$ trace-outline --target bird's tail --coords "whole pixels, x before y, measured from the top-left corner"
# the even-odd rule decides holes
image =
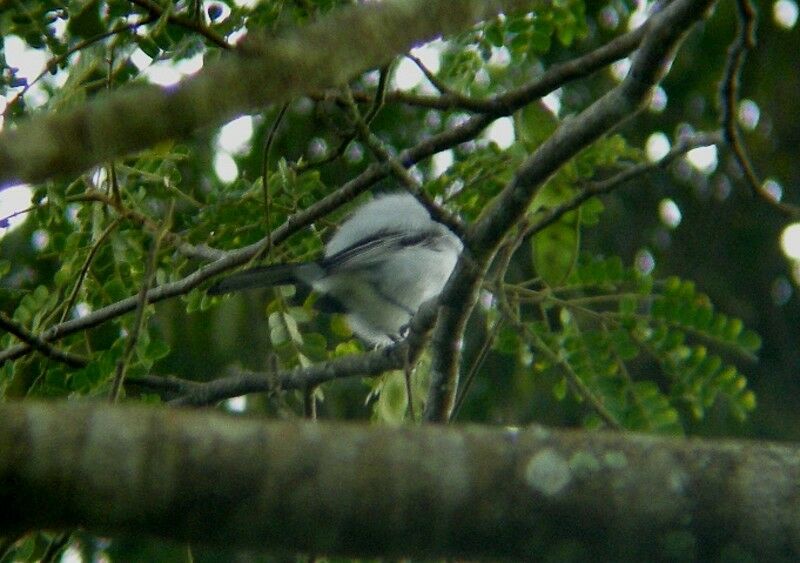
[[[314,262],[292,264],[280,264],[256,267],[233,274],[217,282],[208,289],[207,293],[211,295],[217,295],[246,289],[259,288],[300,283],[310,285],[324,275],[324,271],[320,265]]]

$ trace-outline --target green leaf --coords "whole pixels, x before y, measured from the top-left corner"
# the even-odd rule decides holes
[[[103,290],[107,295],[110,301],[119,301],[129,296],[124,285],[121,280],[118,278],[109,281],[103,285]]]
[[[351,355],[363,351],[363,349],[357,341],[353,339],[348,341],[337,344],[334,352],[334,356],[338,357]]]
[[[579,252],[580,232],[578,224],[570,224],[565,221],[559,221],[536,234],[532,240],[534,266],[538,275],[550,286],[558,286],[565,281],[574,267]]]
[[[298,344],[303,342],[303,338],[298,329],[296,320],[289,314],[278,311],[274,311],[268,315],[268,324],[270,331],[270,338],[273,344],[277,346],[291,341]]]
[[[751,330],[745,330],[738,336],[738,345],[748,351],[754,353],[760,349],[761,345],[761,338],[757,333]]]
[[[501,353],[511,355],[516,355],[520,344],[520,336],[517,330],[507,324],[501,326],[494,343],[493,349]]]
[[[518,140],[522,141],[527,151],[532,152],[545,140],[551,136],[558,126],[558,119],[549,108],[540,101],[525,106],[519,111],[514,114],[515,135]]]
[[[304,335],[300,350],[311,360],[315,362],[320,362],[328,359],[327,340],[322,334],[316,333],[310,333]]]
[[[500,47],[503,46],[504,35],[503,31],[499,22],[493,22],[484,28],[485,37],[490,44],[496,47]]]
[[[72,0],[69,4],[69,17],[67,21],[67,30],[73,37],[88,39],[99,35],[106,31],[106,27],[101,20],[100,13],[100,0],[94,0],[84,1],[76,0]]]
[[[407,406],[407,395],[405,381],[405,375],[399,371],[392,371],[384,376],[382,383],[378,390],[379,394],[373,411],[375,418],[383,422],[394,424],[402,423],[405,418]]]
[[[626,317],[632,317],[636,311],[638,306],[638,302],[636,298],[632,296],[628,295],[621,298],[619,302],[619,310],[622,315]]]
[[[567,382],[565,377],[562,377],[554,384],[552,389],[554,397],[559,401],[563,401],[565,399],[567,392]]]
[[[169,345],[164,341],[160,339],[156,339],[150,341],[146,348],[145,355],[150,361],[155,362],[167,356],[170,351]]]
[[[529,38],[529,47],[533,54],[544,54],[550,51],[552,45],[551,34],[549,34],[535,29],[531,31]]]
[[[639,349],[627,330],[621,329],[617,329],[611,333],[611,338],[617,352],[622,360],[629,361],[635,358],[639,355]]]
[[[340,339],[348,339],[352,337],[353,333],[344,315],[332,315],[330,322],[331,332]]]
[[[156,59],[160,55],[161,50],[157,44],[148,36],[137,36],[137,42],[140,49],[152,59]]]

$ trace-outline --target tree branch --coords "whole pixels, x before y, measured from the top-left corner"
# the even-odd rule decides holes
[[[303,389],[316,386],[335,379],[357,376],[363,377],[376,376],[393,369],[401,369],[403,362],[400,345],[389,348],[376,350],[362,354],[346,356],[304,367],[297,367],[291,370],[283,370],[276,373],[258,372],[240,372],[204,383],[173,377],[146,376],[126,379],[127,385],[160,392],[167,396],[175,396],[168,402],[174,406],[209,406],[230,398],[248,394]]]
[[[684,139],[680,139],[661,160],[655,162],[635,164],[604,180],[589,183],[571,199],[555,207],[546,209],[526,228],[517,245],[526,237],[533,235],[559,220],[565,214],[576,209],[593,197],[609,193],[621,187],[636,178],[656,170],[665,168],[679,157],[694,148],[721,144],[723,135],[716,133],[696,134]]]
[[[168,18],[169,22],[193,31],[203,36],[211,43],[223,49],[230,49],[232,46],[222,37],[202,23],[193,19],[179,14],[169,13]],[[162,17],[164,10],[162,7],[152,0],[128,0],[133,4],[146,10],[152,15],[158,17]]]
[[[522,165],[509,185],[495,198],[489,211],[473,225],[465,241],[465,250],[441,296],[441,312],[433,337],[432,380],[425,413],[426,420],[446,421],[452,411],[457,390],[461,340],[467,319],[476,301],[480,282],[492,258],[508,232],[524,217],[538,187],[563,164],[584,148],[624,120],[632,116],[644,106],[650,89],[662,78],[665,66],[694,22],[701,18],[714,0],[676,0],[652,16],[645,25],[644,35],[639,48],[634,55],[629,73],[623,82],[574,118],[567,120]]]
[[[720,121],[725,141],[742,173],[747,184],[754,195],[787,217],[800,217],[800,207],[779,201],[763,187],[750,158],[736,118],[739,95],[741,74],[748,53],[756,44],[756,29],[757,13],[750,0],[737,0],[737,33],[728,50],[723,76],[719,90]]]
[[[14,321],[4,313],[0,312],[0,328],[1,328],[24,342],[30,348],[36,350],[46,357],[65,364],[73,368],[80,368],[86,366],[88,362],[85,358],[56,348]]]
[[[59,530],[80,527],[98,535],[149,535],[192,543],[356,556],[546,559],[567,544],[590,560],[653,560],[669,545],[681,560],[718,560],[733,547],[747,559],[792,560],[800,556],[800,449],[796,446],[738,441],[683,440],[626,433],[563,431],[534,427],[525,430],[426,426],[398,428],[370,425],[262,421],[210,413],[148,407],[107,406],[96,403],[30,403],[0,405],[0,536],[41,528]]]
[[[152,303],[185,294],[216,275],[245,264],[270,244],[278,244],[293,234],[349,201],[391,173],[389,162],[370,166],[358,176],[333,193],[306,209],[296,214],[260,241],[234,251],[226,252],[204,246],[193,246],[177,240],[173,241],[184,254],[214,260],[181,280],[165,284],[148,291],[147,300]],[[518,89],[510,91],[496,103],[496,110],[509,114],[567,82],[586,76],[629,53],[640,41],[643,33],[631,32],[579,58],[554,66],[537,79]],[[500,114],[485,113],[472,117],[462,124],[433,136],[402,152],[395,160],[409,167],[441,151],[475,138]],[[75,332],[97,326],[111,319],[134,310],[137,299],[133,296],[97,310],[83,317],[55,325],[41,335],[43,341],[57,340]],[[22,343],[0,352],[0,364],[25,355],[32,348]],[[0,154],[2,151],[2,135],[0,135]],[[111,206],[111,198],[106,198]]]
[[[124,352],[117,362],[113,381],[109,393],[109,401],[115,403],[118,399],[124,383],[128,366],[134,354],[141,330],[145,323],[148,291],[152,284],[157,269],[158,253],[164,235],[171,225],[174,206],[173,200],[166,220],[160,232],[153,237],[146,264],[141,287],[138,293],[135,318],[131,331],[127,336],[127,340]]]
[[[382,64],[393,55],[436,36],[461,31],[478,21],[499,13],[522,9],[533,10],[541,0],[388,0],[383,2],[351,6],[340,9],[317,22],[287,35],[277,37],[254,33],[247,37],[238,49],[171,89],[154,87],[124,88],[69,111],[31,118],[14,129],[0,131],[0,187],[23,182],[39,182],[57,175],[75,174],[95,165],[168,139],[185,138],[201,127],[213,126],[258,107],[287,101],[300,94],[342,84],[362,71]]]
[[[127,379],[128,383],[133,386],[158,391],[163,396],[172,397],[170,404],[178,406],[209,406],[226,399],[251,393],[268,392],[315,387],[332,380],[356,376],[366,377],[379,375],[387,371],[414,366],[429,338],[437,310],[435,300],[424,304],[410,322],[409,336],[400,343],[361,354],[342,357],[304,367],[270,373],[244,372],[203,383],[174,377],[161,377],[149,376]]]

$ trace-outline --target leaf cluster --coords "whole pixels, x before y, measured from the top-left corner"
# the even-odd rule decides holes
[[[758,339],[737,320],[723,316],[685,282],[663,281],[586,251],[581,232],[601,221],[605,208],[599,196],[576,203],[589,186],[643,158],[620,133],[599,139],[565,164],[540,187],[523,223],[512,236],[514,247],[507,270],[527,274],[531,285],[505,284],[502,298],[515,312],[500,331],[493,349],[514,357],[514,371],[532,376],[560,373],[551,389],[560,400],[570,394],[587,404],[588,423],[597,422],[596,403],[625,427],[677,431],[683,420],[700,418],[721,401],[740,419],[755,405],[745,379],[728,357],[753,357]],[[231,157],[242,173],[228,184],[213,173],[215,146],[212,134],[188,144],[168,143],[104,166],[70,182],[54,181],[34,187],[32,222],[41,247],[29,265],[32,275],[2,297],[2,307],[32,335],[135,295],[148,280],[145,263],[155,245],[154,285],[180,281],[197,269],[199,261],[180,250],[184,244],[230,250],[265,241],[265,235],[314,204],[367,164],[342,158],[309,162],[304,147],[315,142],[348,139],[347,112],[340,98],[303,100],[286,111],[264,176],[265,146],[279,112],[273,108],[253,118],[255,133],[247,149]],[[0,33],[17,36],[50,56],[49,71],[67,74],[61,86],[46,76],[41,79],[49,110],[57,111],[78,104],[106,89],[145,80],[132,55],[142,52],[155,62],[218,57],[223,49],[212,37],[231,39],[246,29],[278,33],[285,27],[302,25],[347,2],[262,2],[248,8],[230,0],[212,4],[204,14],[194,4],[165,2],[150,11],[123,1],[73,0],[66,5],[43,0],[16,6],[0,15]],[[595,36],[583,1],[563,0],[532,13],[497,18],[443,43],[438,79],[467,96],[491,97],[541,71],[543,63]],[[424,191],[448,211],[471,223],[482,215],[524,162],[560,126],[566,113],[537,100],[513,115],[513,140],[505,149],[483,136],[448,149],[453,163],[439,174],[425,161],[417,169]],[[3,365],[0,386],[6,396],[105,394],[135,329],[131,314],[57,341],[58,348],[88,359],[87,367],[75,370],[36,353]],[[363,350],[341,317],[320,314],[314,309],[315,296],[281,287],[262,295],[259,307],[268,346],[263,355],[280,368],[305,366]],[[390,154],[469,118],[461,109],[437,110],[400,103],[383,106],[372,126]],[[305,260],[317,256],[333,227],[350,209],[346,206],[275,245],[267,244],[251,264]],[[176,355],[177,338],[151,305],[126,372],[133,377],[157,372],[160,360]],[[408,405],[397,399],[398,374],[371,384],[377,418],[401,420]],[[207,296],[201,286],[183,294],[179,313],[188,325],[200,315],[221,315],[229,300]],[[9,123],[31,112],[22,95],[5,112]],[[421,403],[428,370],[424,361],[417,368],[415,394]],[[508,314],[497,303],[487,311],[484,330]],[[4,64],[2,91],[20,86],[13,69]],[[375,82],[366,75],[357,81],[370,100],[378,97]],[[567,85],[560,95],[568,111],[574,105]],[[12,335],[1,336],[4,349],[19,343]],[[11,276],[22,276],[22,262],[9,267]],[[361,139],[348,146],[365,152]]]

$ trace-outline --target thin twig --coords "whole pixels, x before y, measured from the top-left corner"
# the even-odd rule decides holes
[[[134,322],[132,330],[128,337],[125,350],[122,356],[117,362],[115,376],[109,394],[109,401],[113,403],[118,400],[124,381],[127,368],[132,358],[142,328],[144,324],[148,291],[156,274],[158,252],[163,237],[171,222],[172,212],[171,208],[161,233],[155,236],[149,253],[141,288],[138,294],[138,299]]]
[[[757,13],[751,0],[737,0],[737,33],[728,50],[719,91],[720,120],[725,142],[730,149],[752,194],[768,204],[787,217],[800,217],[800,207],[780,202],[764,188],[751,160],[739,127],[736,116],[740,93],[741,74],[749,51],[756,46],[756,33]]]
[[[701,133],[679,140],[663,158],[656,162],[641,163],[630,166],[606,180],[587,183],[584,188],[569,200],[555,207],[547,209],[524,229],[520,241],[539,232],[560,219],[565,214],[576,209],[591,198],[611,192],[621,187],[631,180],[658,169],[664,169],[676,159],[694,148],[718,144],[721,140],[721,134],[715,133]]]
[[[731,149],[754,195],[758,195],[761,189],[761,183],[754,170],[743,144],[735,115],[739,97],[741,73],[748,53],[756,44],[755,28],[756,24],[756,14],[750,0],[737,0],[737,32],[734,40],[729,46],[719,92],[720,118],[725,140]]]
[[[646,32],[646,25],[614,39],[605,45],[583,56],[551,66],[544,74],[517,88],[486,98],[474,98],[455,93],[439,95],[425,95],[402,91],[387,92],[384,99],[389,103],[401,103],[414,106],[445,111],[458,110],[497,116],[509,115],[524,105],[542,97],[569,82],[585,77],[632,52],[640,43]],[[359,92],[354,94],[355,99],[360,102],[368,101],[369,95]],[[313,99],[322,99],[329,96],[325,93],[312,95]]]
[[[430,199],[424,192],[421,185],[416,181],[398,159],[394,158],[384,146],[382,142],[371,131],[367,123],[361,117],[357,107],[353,100],[351,91],[346,87],[345,97],[353,123],[361,138],[378,160],[388,165],[391,172],[405,187],[428,211],[434,220],[445,225],[460,238],[464,236],[466,229],[462,221],[457,216],[450,213]]]
[[[112,208],[123,217],[132,221],[144,227],[155,236],[162,231],[162,227],[154,220],[138,211],[127,207],[122,203],[118,204],[113,198],[97,190],[91,189],[79,195],[67,197],[66,202],[100,202]],[[217,260],[225,256],[225,252],[203,245],[193,245],[187,242],[178,234],[169,231],[161,235],[180,252],[186,256],[206,260]]]
[[[271,207],[271,203],[269,187],[269,169],[271,149],[278,129],[289,106],[288,101],[280,109],[270,129],[265,141],[262,154],[262,167],[261,172],[263,193],[265,221],[267,235],[265,248],[262,254],[270,255],[272,248],[272,242],[270,225]]]
[[[472,364],[465,378],[461,391],[456,400],[450,420],[454,421],[457,417],[466,398],[468,392],[474,380],[476,375],[480,369],[493,345],[503,323],[502,319],[498,319],[485,339],[479,352]]]
[[[78,294],[87,273],[95,257],[101,246],[111,233],[119,224],[123,218],[119,216],[105,228],[91,247],[87,256],[82,265],[77,279],[64,306],[60,322],[64,322],[67,314],[72,308],[77,300]]]
[[[88,364],[88,360],[81,356],[61,350],[49,344],[41,338],[31,332],[21,325],[14,321],[4,313],[0,311],[0,327],[46,357],[74,368],[79,368],[84,367]]]
[[[118,206],[122,206],[122,201],[117,174],[116,167],[114,160],[113,159],[109,161],[108,166],[109,182],[113,200],[115,201]],[[106,87],[108,91],[112,90],[113,67],[114,59],[113,45],[110,49],[108,60],[108,69]]]
[[[364,122],[369,126],[382,108],[385,101],[386,92],[390,75],[391,65],[384,65],[379,72],[379,80],[376,88],[376,92],[372,102],[372,106],[364,118]]]
[[[464,96],[459,93],[440,80],[429,70],[419,58],[409,53],[404,55],[417,66],[428,80],[441,94],[445,94],[452,97],[460,103],[469,103],[471,100],[466,96]]]
[[[169,13],[167,17],[169,22],[200,34],[213,44],[223,49],[231,49],[232,47],[225,39],[199,21],[177,14]],[[164,14],[164,9],[154,1],[150,0],[128,0],[133,4],[146,10],[151,14],[160,17]]]
[[[23,538],[25,534],[14,534],[16,535],[7,536],[0,538],[0,561],[5,561],[7,557],[14,548],[16,543]]]
[[[51,540],[45,552],[42,556],[40,563],[51,563],[56,560],[56,559],[69,542],[71,537],[71,533],[65,532],[58,535]]]
[[[97,42],[112,36],[129,31],[133,31],[144,25],[151,23],[157,20],[157,16],[148,16],[136,22],[119,26],[90,38],[84,40],[69,48],[62,54],[54,57],[47,61],[44,69],[35,77],[24,85],[24,87],[9,100],[2,115],[7,118],[13,108],[31,88],[45,76],[52,72],[60,64],[74,54],[88,47]]]
[[[501,310],[505,317],[520,333],[527,341],[546,356],[553,363],[562,367],[567,382],[574,394],[588,403],[608,426],[617,430],[621,430],[622,426],[603,404],[601,400],[594,394],[573,369],[569,362],[562,358],[549,347],[540,336],[529,330],[529,328],[517,318],[515,313],[502,295],[498,293],[498,300]]]
[[[318,160],[299,163],[293,165],[295,172],[300,173],[312,168],[318,168],[336,161],[344,155],[347,148],[357,136],[357,132],[354,127],[340,135],[340,141],[336,148],[324,157]],[[364,119],[367,124],[371,123],[380,110],[383,105],[388,82],[389,70],[388,65],[381,68],[377,87],[374,96],[370,99],[371,105],[370,109]],[[346,96],[343,102],[347,105],[348,103]]]
[[[300,366],[290,370],[260,372],[241,372],[204,383],[173,377],[168,378],[152,376],[132,377],[126,379],[125,385],[160,391],[172,398],[169,403],[178,406],[208,406],[226,399],[252,393],[313,389],[323,383],[336,379],[358,376],[363,377],[373,377],[394,369],[401,369],[404,363],[405,351],[408,347],[406,343],[401,343],[388,348],[369,352],[360,355],[346,356],[308,366]]]
[[[412,368],[406,354],[403,364],[403,368],[407,401],[407,414],[410,421],[414,421],[416,419],[414,405],[413,405],[412,374]]]
[[[317,419],[316,387],[312,386],[308,386],[303,390],[304,412],[304,417],[309,420],[316,421]]]

